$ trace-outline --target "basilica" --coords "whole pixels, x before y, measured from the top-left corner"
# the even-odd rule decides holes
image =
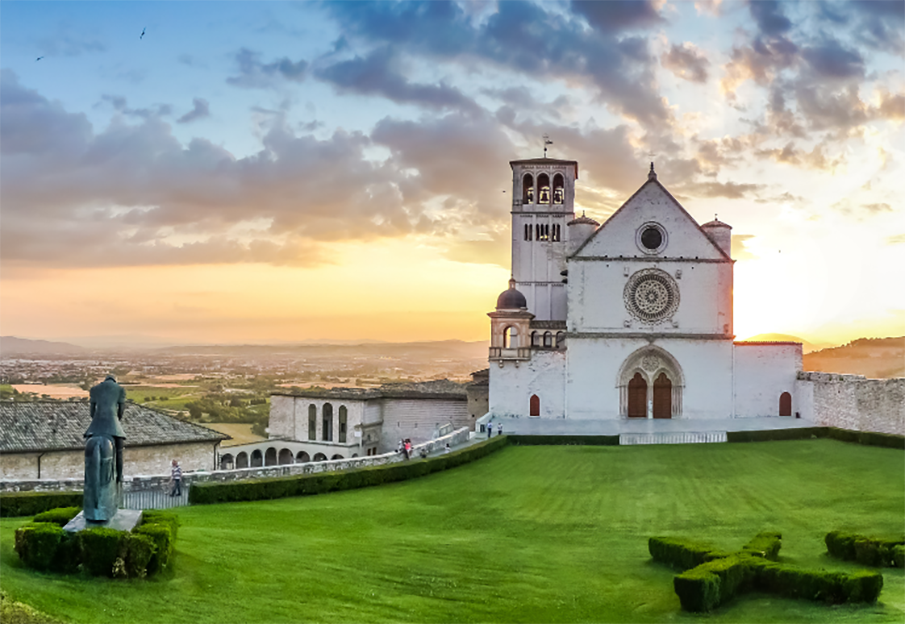
[[[489,414],[493,417],[533,417],[543,419],[718,419],[769,416],[793,416],[798,409],[795,380],[802,369],[802,344],[789,342],[736,342],[733,330],[733,260],[731,256],[731,226],[716,219],[700,226],[658,179],[653,163],[643,185],[601,225],[584,215],[576,217],[574,208],[577,161],[542,158],[510,162],[513,173],[512,236],[512,279],[492,312],[489,381]]]

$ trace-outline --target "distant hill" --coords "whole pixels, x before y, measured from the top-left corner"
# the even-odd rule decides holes
[[[154,350],[162,354],[242,356],[263,356],[281,354],[290,354],[302,357],[333,356],[343,354],[376,357],[428,357],[487,358],[488,341],[467,342],[459,340],[398,343],[371,342],[334,344],[326,343],[275,345],[204,345],[169,347]]]
[[[864,375],[869,378],[905,377],[905,336],[885,338],[862,338],[841,346],[808,353],[803,358],[803,366],[804,370]]]
[[[812,343],[796,336],[776,333],[764,333],[744,339],[750,341],[755,342],[759,341],[766,342],[800,342],[803,346],[803,353],[807,353],[832,346],[834,346],[828,343]]]
[[[12,336],[0,336],[0,354],[3,357],[11,357],[19,355],[78,355],[87,353],[86,349],[69,343],[38,340],[24,339]]]

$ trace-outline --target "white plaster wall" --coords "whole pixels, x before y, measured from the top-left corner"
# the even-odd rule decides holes
[[[735,344],[733,350],[735,362],[734,389],[735,416],[742,417],[779,416],[779,397],[784,392],[790,392],[792,399],[792,417],[797,412],[801,413],[802,409],[798,397],[796,377],[802,366],[802,352],[801,345],[743,345]]]
[[[536,393],[540,400],[541,418],[561,418],[565,415],[564,394],[564,384],[566,360],[565,352],[561,350],[543,350],[533,349],[531,360],[519,362],[517,367],[514,361],[503,362],[503,367],[491,362],[490,370],[490,384],[489,411],[495,415],[506,416],[530,417],[530,397]]]
[[[568,302],[569,315],[568,322],[569,332],[637,333],[653,331],[672,334],[686,334],[690,333],[732,335],[732,263],[697,263],[661,261],[635,262],[612,260],[570,260],[569,265]],[[679,290],[680,303],[672,318],[655,323],[644,323],[633,317],[624,304],[623,293],[626,285],[634,273],[647,268],[658,268],[669,274],[674,280]],[[676,321],[679,327],[674,327],[671,321]]]
[[[435,431],[441,426],[451,422],[456,429],[469,426],[472,422],[468,414],[467,400],[464,395],[461,400],[443,399],[382,399],[383,429],[380,449],[394,448],[401,439],[409,438],[415,442],[421,442],[431,439]]]
[[[670,257],[724,259],[723,255],[711,240],[699,228],[693,218],[675,205],[665,192],[656,183],[648,183],[625,205],[599,228],[596,233],[580,251],[578,256],[646,256],[636,245],[636,232],[645,222],[657,222],[667,230],[667,244],[660,255]]]
[[[568,368],[566,382],[566,414],[569,419],[620,419],[619,372],[624,362],[638,350],[652,344],[663,349],[677,361],[686,382],[682,392],[682,413],[676,417],[686,419],[729,418],[732,414],[732,344],[731,340],[655,339],[620,339],[568,337]]]
[[[347,409],[347,445],[357,441],[353,439],[355,427],[363,422],[366,401],[353,399],[315,398],[272,395],[269,423],[269,434],[271,438],[283,438],[308,441],[308,422],[309,406],[314,405],[317,411],[316,424],[317,442],[329,442],[323,440],[323,408],[326,403],[331,403],[333,410],[333,443],[339,443],[339,408],[344,405]]]

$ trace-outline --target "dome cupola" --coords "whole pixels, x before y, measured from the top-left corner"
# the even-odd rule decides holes
[[[525,296],[515,288],[515,280],[511,278],[509,281],[509,289],[501,293],[498,298],[496,308],[498,310],[502,310],[527,309],[527,301]]]

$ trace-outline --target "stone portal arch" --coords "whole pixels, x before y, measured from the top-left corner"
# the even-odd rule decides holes
[[[683,371],[677,360],[667,351],[659,346],[648,345],[635,351],[626,358],[619,370],[616,382],[619,389],[619,413],[622,418],[637,417],[674,418],[682,416],[682,400],[685,383]],[[640,404],[643,395],[644,400],[642,413]]]

